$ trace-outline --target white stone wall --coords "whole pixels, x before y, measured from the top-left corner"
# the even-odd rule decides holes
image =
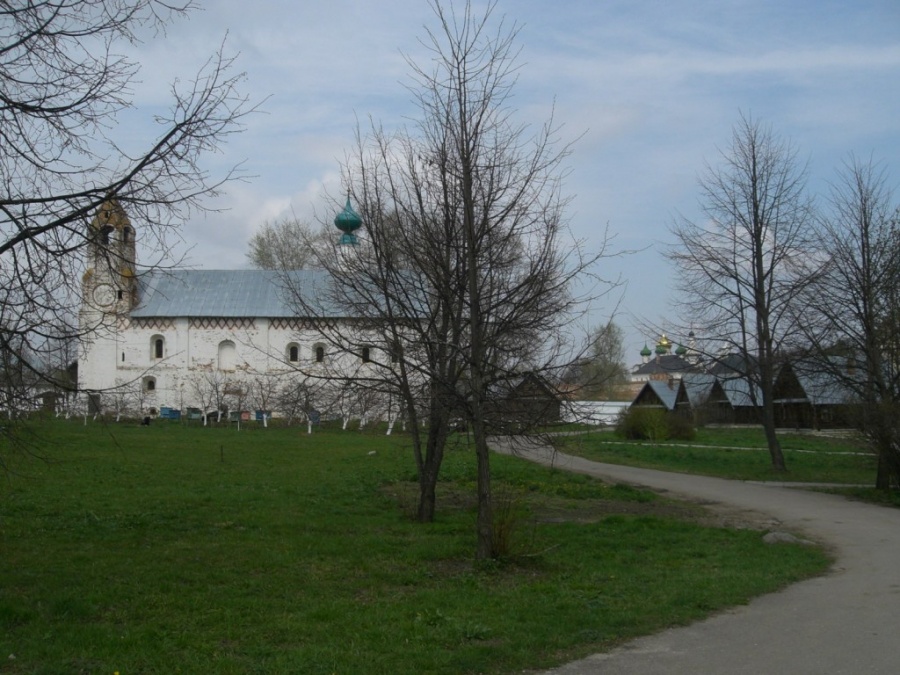
[[[367,367],[357,354],[339,353],[315,330],[298,331],[274,325],[267,319],[221,321],[221,326],[198,327],[187,318],[149,320],[122,320],[108,323],[108,328],[97,333],[82,345],[82,354],[79,363],[79,384],[82,389],[102,391],[104,410],[124,408],[142,414],[165,407],[183,409],[190,407],[207,409],[213,401],[209,395],[200,391],[217,385],[226,386],[232,391],[248,391],[262,388],[259,382],[267,377],[277,379],[279,387],[290,380],[303,380],[296,368],[318,369],[324,372],[350,372]],[[229,340],[234,346],[234,361],[224,370],[219,367],[220,345]],[[252,410],[257,402],[248,395],[231,395],[230,408],[239,403],[243,409]],[[385,361],[387,354],[372,343],[370,350],[372,359]],[[162,358],[156,358],[153,342],[162,337],[164,344]],[[325,348],[325,363],[317,364],[315,349],[319,344]],[[289,347],[292,343],[298,346],[298,362],[289,362]],[[324,384],[318,383],[317,389],[324,398]],[[360,336],[358,344],[369,344]],[[152,379],[154,387],[149,390],[148,381]],[[237,322],[238,327],[223,327]],[[353,334],[349,327],[343,332]]]
[[[595,425],[612,425],[616,423],[619,414],[630,406],[630,402],[622,401],[572,401],[563,407],[563,421]]]

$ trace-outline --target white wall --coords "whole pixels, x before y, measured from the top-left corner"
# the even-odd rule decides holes
[[[140,407],[143,414],[151,408],[208,407],[197,392],[199,382],[221,376],[231,384],[246,386],[263,375],[303,378],[297,371],[298,366],[334,371],[363,368],[358,355],[347,353],[339,354],[314,330],[295,331],[289,328],[274,328],[267,319],[256,319],[242,327],[231,330],[224,327],[191,328],[188,318],[148,321],[124,321],[84,342],[79,363],[79,384],[81,388],[97,390],[128,390],[131,407]],[[219,345],[227,339],[235,345],[233,368],[219,372]],[[163,358],[156,358],[152,342],[158,335],[164,339]],[[293,343],[299,346],[298,363],[288,363],[288,346]],[[320,344],[325,345],[325,363],[320,365],[315,360],[315,347]],[[146,390],[146,378],[155,378],[155,390]],[[372,348],[372,359],[385,358],[383,352]],[[360,335],[359,344],[367,344]],[[248,400],[245,409],[252,408]],[[348,327],[345,333],[353,334]]]
[[[614,425],[621,411],[629,407],[630,402],[582,401],[567,402],[563,409],[563,421],[597,425]]]

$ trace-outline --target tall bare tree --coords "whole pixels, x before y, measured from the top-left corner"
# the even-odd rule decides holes
[[[831,190],[827,211],[820,221],[821,256],[827,261],[825,272],[809,292],[798,314],[815,369],[828,374],[832,386],[860,405],[859,424],[872,443],[878,458],[877,487],[885,489],[900,481],[900,289],[900,210],[888,185],[886,169],[872,160],[864,161],[851,156],[845,164]]]
[[[627,370],[623,345],[624,335],[622,329],[611,320],[593,331],[586,355],[567,369],[564,377],[566,384],[574,390],[580,399],[602,399],[614,394],[626,381]]]
[[[552,119],[534,133],[516,121],[509,103],[517,72],[516,29],[495,16],[495,2],[478,14],[468,2],[458,11],[433,1],[436,25],[422,40],[430,55],[420,62],[408,60],[414,76],[410,88],[420,113],[409,127],[389,133],[376,123],[366,135],[360,130],[356,147],[345,167],[345,180],[365,228],[356,247],[348,241],[335,255],[321,261],[334,283],[321,296],[330,307],[347,308],[338,315],[358,317],[355,331],[323,330],[338,351],[352,353],[367,363],[355,376],[394,400],[401,399],[413,438],[420,487],[419,518],[425,522],[434,518],[436,485],[445,447],[454,425],[463,420],[470,426],[478,460],[478,558],[494,556],[488,437],[503,416],[488,414],[498,406],[494,394],[526,373],[554,373],[567,346],[568,326],[580,301],[569,292],[600,254],[584,257],[581,244],[569,238],[563,214],[567,201],[560,184],[570,145],[557,143],[558,129]],[[360,340],[377,334],[378,348],[365,353]]]
[[[93,327],[80,326],[76,309],[80,304],[78,279],[84,270],[85,252],[96,233],[88,224],[102,204],[115,200],[142,224],[144,250],[164,258],[170,237],[180,219],[192,209],[203,207],[205,197],[214,194],[234,173],[213,176],[201,164],[201,156],[216,149],[227,136],[239,129],[242,117],[253,109],[236,90],[243,75],[234,72],[232,59],[217,50],[199,72],[174,84],[168,114],[155,114],[158,131],[141,152],[125,148],[116,137],[118,113],[131,105],[131,90],[140,66],[122,55],[122,44],[137,43],[140,35],[163,31],[168,23],[192,10],[192,2],[174,3],[157,0],[46,0],[39,2],[0,2],[0,273],[0,351],[23,354],[18,361],[46,377],[47,370],[39,367],[55,349],[55,342],[70,340]]]
[[[678,288],[692,324],[715,344],[724,344],[742,357],[741,376],[756,386],[748,387],[755,399],[758,386],[761,415],[774,470],[785,470],[785,460],[776,434],[773,392],[780,347],[796,333],[791,308],[816,274],[809,267],[809,252],[814,249],[812,204],[805,192],[806,170],[798,161],[795,148],[759,122],[743,115],[733,130],[731,147],[721,152],[719,165],[709,165],[699,182],[704,220],[695,222],[683,218],[671,228],[676,242],[667,254],[679,274]]]
[[[314,233],[310,226],[296,218],[290,217],[277,220],[272,223],[267,222],[250,239],[246,256],[251,265],[255,268],[271,270],[291,270],[308,269],[315,266],[317,259],[312,248],[326,245],[330,234],[324,228]]]

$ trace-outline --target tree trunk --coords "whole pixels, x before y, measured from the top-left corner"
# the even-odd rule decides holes
[[[760,340],[757,353],[763,411],[763,424],[769,450],[773,470],[780,472],[786,471],[785,459],[776,431],[774,396],[775,378],[775,354],[769,324],[769,307],[761,286],[757,284],[755,294],[756,334]],[[757,268],[757,279],[765,278],[763,263],[764,258],[763,251],[759,248],[754,261]],[[761,246],[761,238],[756,245]]]
[[[438,481],[443,452],[436,452],[430,447],[419,475],[419,500],[417,512],[417,521],[421,523],[430,523],[434,521],[436,509],[436,485]]]
[[[440,408],[436,400],[431,410],[431,421],[426,439],[424,456],[417,452],[419,487],[419,502],[417,512],[417,520],[421,523],[428,523],[433,522],[436,510],[436,487],[443,458],[443,453],[447,438],[447,425],[444,412]]]
[[[882,445],[878,449],[878,456],[876,480],[875,489],[887,491],[891,486],[891,471],[889,457],[888,453],[890,450]]]
[[[420,476],[419,487],[419,498],[417,514],[417,521],[421,523],[431,523],[434,519],[436,508],[436,478],[424,473]]]
[[[766,380],[767,374],[763,372],[763,382],[761,387],[763,402],[763,425],[773,469],[781,472],[786,471],[786,465],[783,452],[778,438],[776,433],[775,412],[774,403],[772,399],[772,392],[771,379]]]
[[[773,469],[777,471],[786,471],[786,465],[781,445],[776,433],[774,415],[774,407],[770,400],[764,403],[764,429],[770,454]]]
[[[494,557],[493,536],[493,518],[491,484],[490,456],[483,419],[476,419],[473,423],[473,436],[474,434],[477,460],[477,493],[478,505],[476,529],[477,534],[476,560],[486,560]]]

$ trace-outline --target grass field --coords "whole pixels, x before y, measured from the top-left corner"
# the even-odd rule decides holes
[[[554,442],[561,451],[597,461],[743,480],[766,480],[863,485],[874,485],[876,465],[875,458],[859,441],[850,436],[831,437],[822,435],[787,433],[780,436],[788,471],[783,473],[773,471],[764,435],[760,427],[698,429],[697,439],[689,442],[669,441],[658,444],[642,441],[625,441],[606,430],[555,438]]]
[[[421,526],[410,519],[415,503],[414,467],[407,438],[328,430],[308,436],[301,429],[205,428],[163,424],[146,427],[53,421],[41,427],[40,459],[2,451],[9,467],[0,484],[0,669],[5,673],[510,673],[553,665],[667,626],[687,622],[824,570],[829,562],[821,551],[803,546],[764,546],[758,532],[701,527],[696,507],[679,506],[637,490],[543,468],[509,457],[492,457],[501,532],[512,533],[511,554],[491,565],[474,565],[474,457],[465,447],[449,451],[440,488],[437,523]]]

